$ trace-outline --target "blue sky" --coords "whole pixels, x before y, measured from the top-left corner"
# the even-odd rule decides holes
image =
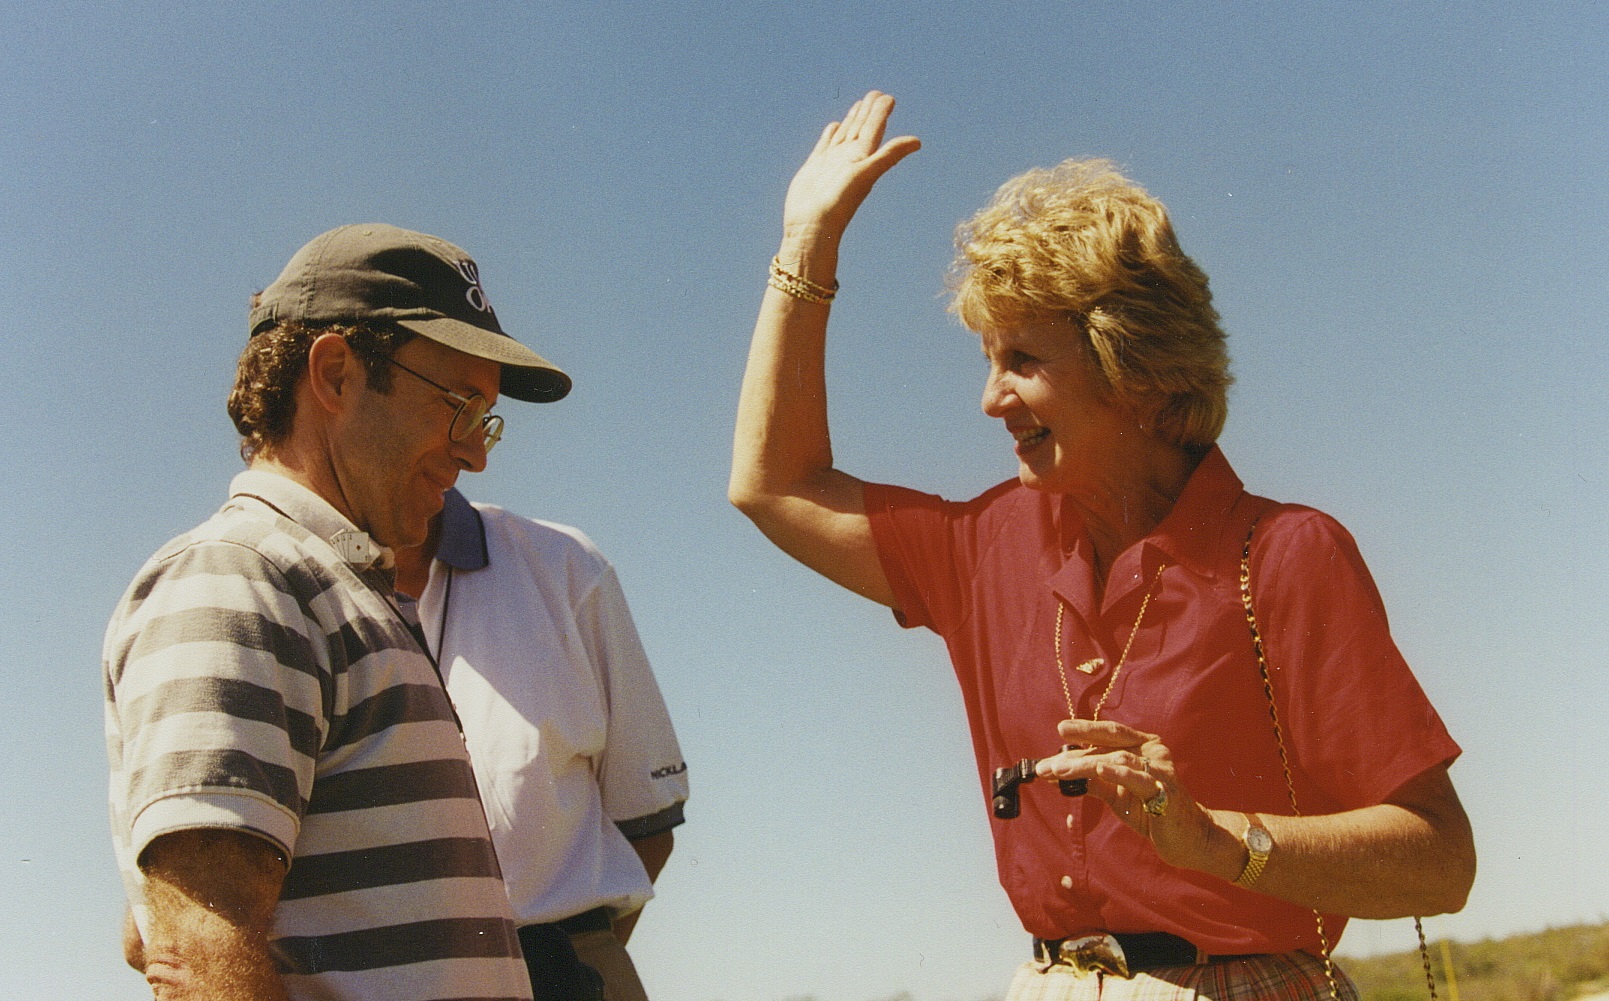
[[[587,530],[618,566],[689,755],[694,796],[672,860],[633,947],[659,1001],[874,1001],[907,989],[920,1001],[973,1001],[1000,993],[1027,943],[998,887],[958,697],[940,644],[776,554],[723,500],[733,404],[787,181],[823,125],[871,86],[897,95],[895,128],[926,143],[876,190],[846,241],[829,363],[836,456],[849,472],[963,498],[1013,474],[1009,437],[977,410],[984,368],[975,340],[945,316],[941,294],[952,229],[1010,175],[1074,155],[1112,157],[1169,205],[1186,248],[1211,275],[1238,374],[1223,447],[1253,491],[1326,509],[1353,530],[1385,596],[1399,642],[1466,752],[1453,774],[1476,826],[1482,868],[1466,912],[1428,922],[1429,933],[1468,939],[1609,917],[1609,755],[1601,736],[1609,705],[1609,461],[1609,186],[1609,19],[1593,4],[932,4],[750,3],[9,5],[0,45],[0,323],[7,344],[0,453],[15,489],[2,517],[12,552],[0,589],[0,638],[11,692],[0,847],[0,953],[18,998],[148,998],[115,951],[121,898],[106,833],[98,658],[104,620],[140,561],[216,508],[239,461],[222,403],[245,332],[245,303],[311,235],[343,222],[382,220],[439,234],[471,250],[505,326],[576,377],[572,398],[550,408],[504,404],[509,431],[488,472],[461,482],[469,495]],[[1406,949],[1411,928],[1358,922],[1342,951]]]

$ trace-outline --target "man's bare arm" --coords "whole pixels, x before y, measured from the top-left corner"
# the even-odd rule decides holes
[[[285,1001],[288,997],[268,949],[271,925],[287,866],[280,852],[266,840],[236,830],[200,829],[161,835],[141,855],[150,919],[142,950],[145,975],[157,1001]]]
[[[656,881],[674,848],[674,831],[667,830],[631,842],[644,866],[651,882]],[[641,908],[614,921],[614,932],[623,945],[628,944],[633,929],[642,912]]]

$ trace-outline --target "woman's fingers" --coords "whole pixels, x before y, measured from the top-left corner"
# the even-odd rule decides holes
[[[832,144],[842,124],[836,121],[827,124],[812,151],[812,155],[821,153]]]
[[[1160,857],[1171,864],[1197,868],[1209,852],[1213,822],[1180,782],[1167,746],[1156,736],[1110,721],[1066,720],[1057,729],[1070,748],[1039,762],[1035,773],[1043,779],[1086,779],[1088,794],[1103,802],[1123,823],[1153,842]]]
[[[894,98],[873,90],[852,105],[842,121],[829,124],[822,131],[812,151],[791,182],[784,200],[784,227],[819,227],[824,231],[843,230],[873,186],[888,170],[922,145],[914,136],[904,136],[884,143],[882,139],[888,118],[894,106]]]
[[[1130,826],[1146,834],[1150,817],[1145,815],[1144,803],[1155,802],[1159,791],[1166,797],[1164,779],[1153,773],[1151,760],[1134,751],[1103,751],[1086,748],[1075,748],[1042,760],[1036,766],[1036,773],[1040,778],[1052,780],[1084,779],[1088,782],[1087,793],[1102,801]]]
[[[871,90],[866,96],[855,102],[846,115],[838,132],[837,140],[843,143],[857,145],[868,154],[881,143],[884,130],[896,102],[891,96]]]
[[[853,104],[845,115],[840,135],[842,141],[852,141],[858,136],[860,115],[864,102],[864,97]]]
[[[1130,811],[1136,806],[1152,800],[1161,792],[1165,793],[1165,786],[1161,780],[1142,767],[1130,764],[1121,764],[1114,762],[1102,762],[1095,765],[1096,777],[1115,790],[1114,800],[1121,801],[1126,799],[1125,808]]]
[[[894,97],[874,91],[868,94],[860,132],[860,136],[865,142],[868,149],[875,149],[882,144],[885,129],[895,104]]]
[[[921,148],[921,141],[913,136],[904,136],[888,141],[869,158],[869,165],[873,180],[879,178],[890,169],[907,156]]]
[[[1092,748],[1071,748],[1037,762],[1036,773],[1039,777],[1063,780],[1076,778],[1097,779],[1118,784],[1116,780],[1137,775],[1135,782],[1154,783],[1157,776],[1153,775],[1151,762],[1137,750],[1104,751]]]
[[[1113,721],[1070,719],[1058,723],[1058,732],[1065,743],[1098,748],[1117,748],[1136,747],[1157,739],[1155,735]]]
[[[885,102],[891,109],[892,99],[873,89],[856,102],[846,120],[848,127],[848,138],[853,141],[862,139],[873,126],[869,124],[877,117],[878,111],[882,109],[882,118],[886,121],[888,110],[880,107]]]
[[[1161,816],[1154,811],[1161,809],[1165,814],[1169,786],[1177,786],[1167,749],[1152,738],[1144,742],[1117,748],[1094,746],[1072,747],[1039,762],[1035,772],[1042,778],[1062,780],[1085,779],[1090,782],[1089,792],[1104,802],[1133,826],[1144,831],[1147,820],[1136,815],[1148,801],[1153,804],[1151,817]],[[1102,734],[1109,740],[1122,734]]]

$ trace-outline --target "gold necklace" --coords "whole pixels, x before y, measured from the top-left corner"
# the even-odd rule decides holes
[[[1155,588],[1168,564],[1162,563],[1158,568],[1149,585],[1118,662],[1114,667],[1090,719],[1097,721],[1104,706],[1122,669],[1146,613]],[[1071,720],[1077,716],[1062,657],[1062,628],[1066,602],[1058,595],[1054,642],[1057,671]],[[1099,662],[1099,658],[1079,664],[1076,668],[1091,674]]]

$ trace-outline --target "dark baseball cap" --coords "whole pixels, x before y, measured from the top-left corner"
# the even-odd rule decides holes
[[[345,225],[319,235],[295,253],[277,280],[258,296],[250,313],[251,336],[278,324],[390,323],[470,355],[495,361],[501,364],[501,395],[529,402],[554,402],[569,393],[572,381],[564,372],[503,332],[480,281],[478,266],[463,249],[436,237],[380,223]]]

